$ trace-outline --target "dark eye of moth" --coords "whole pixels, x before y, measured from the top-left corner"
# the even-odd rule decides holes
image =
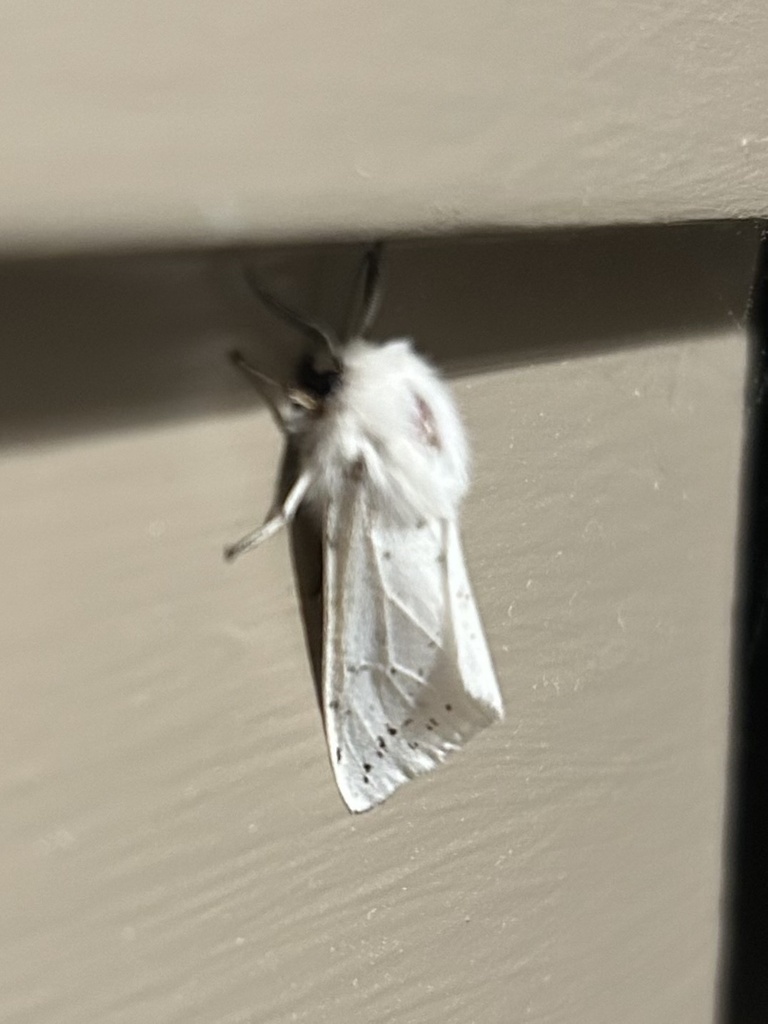
[[[342,374],[339,369],[331,369],[323,370],[318,368],[311,356],[305,356],[301,361],[297,369],[296,382],[299,388],[317,398],[324,399],[333,393],[340,387],[342,380]]]

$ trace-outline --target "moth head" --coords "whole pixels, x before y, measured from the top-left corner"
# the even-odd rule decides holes
[[[298,329],[312,343],[313,353],[305,355],[298,366],[295,383],[286,389],[286,397],[296,413],[322,414],[326,404],[341,387],[343,376],[340,339],[333,332],[294,310],[264,287],[254,276],[248,267],[243,267],[244,275],[251,289],[261,300],[265,306],[283,320]],[[379,242],[368,247],[361,266],[363,281],[361,307],[346,337],[367,337],[373,324],[381,299],[381,281],[380,268],[383,244]],[[300,415],[297,422],[305,418]]]
[[[328,351],[315,355],[305,354],[297,369],[295,385],[291,386],[287,393],[289,401],[294,405],[311,412],[320,412],[327,400],[337,392],[342,384],[343,372],[341,364],[337,357]]]

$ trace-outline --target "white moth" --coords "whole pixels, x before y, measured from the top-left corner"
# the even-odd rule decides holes
[[[228,558],[253,548],[291,522],[301,504],[309,504],[320,519],[323,547],[323,628],[321,698],[330,759],[340,793],[351,812],[362,812],[383,801],[405,782],[435,767],[481,728],[504,716],[501,696],[464,563],[457,521],[459,506],[468,486],[468,452],[464,431],[450,392],[431,366],[402,339],[375,346],[361,338],[370,324],[377,297],[379,248],[367,253],[363,326],[356,339],[340,351],[328,333],[302,320],[252,281],[264,301],[324,345],[323,353],[301,365],[296,384],[284,389],[264,378],[237,355],[238,363],[257,381],[294,453],[297,470],[280,505],[272,511],[263,526],[225,550]]]

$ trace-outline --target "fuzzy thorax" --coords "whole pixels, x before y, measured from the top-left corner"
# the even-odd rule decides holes
[[[295,438],[304,467],[311,470],[313,480],[308,498],[323,509],[338,495],[350,474],[370,489],[371,502],[381,515],[395,523],[414,525],[426,518],[453,519],[468,485],[468,451],[464,431],[450,392],[431,366],[413,351],[408,340],[397,340],[376,346],[360,341],[352,343],[344,353],[341,386],[324,400],[319,410],[296,425]]]

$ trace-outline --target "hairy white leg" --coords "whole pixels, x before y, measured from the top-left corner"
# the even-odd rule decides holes
[[[269,517],[262,526],[249,533],[224,549],[224,555],[227,560],[232,560],[236,557],[255,548],[265,541],[273,536],[292,521],[301,504],[312,481],[312,474],[308,471],[304,471],[297,479],[287,494],[281,507]]]

